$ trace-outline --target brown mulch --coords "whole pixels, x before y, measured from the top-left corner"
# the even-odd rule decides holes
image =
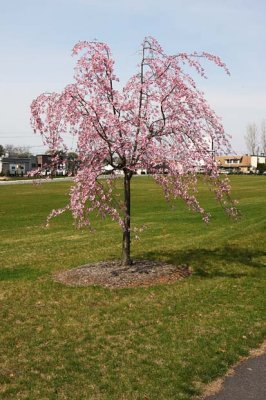
[[[55,281],[62,283],[69,286],[79,286],[98,285],[110,288],[122,288],[142,286],[148,286],[160,284],[171,283],[190,276],[192,272],[190,268],[185,265],[177,266],[161,262],[146,260],[135,260],[131,266],[124,266],[118,261],[99,262],[99,263],[85,265],[74,269],[55,273],[54,276]]]

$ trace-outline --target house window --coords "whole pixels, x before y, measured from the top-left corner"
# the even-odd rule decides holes
[[[240,160],[238,159],[226,159],[225,162],[225,164],[239,164],[240,162]]]

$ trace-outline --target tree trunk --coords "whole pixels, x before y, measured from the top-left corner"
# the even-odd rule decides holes
[[[132,173],[124,170],[124,213],[125,211],[124,220],[123,240],[122,245],[122,261],[123,265],[128,266],[132,264],[132,261],[130,257],[130,203],[130,183],[132,175]]]

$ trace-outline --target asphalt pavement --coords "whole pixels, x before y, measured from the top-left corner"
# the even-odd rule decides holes
[[[242,363],[234,370],[234,374],[226,377],[222,388],[220,392],[214,395],[209,396],[204,399],[207,400],[266,400],[266,353],[257,357],[248,359]]]
[[[44,183],[52,183],[56,182],[73,180],[73,178],[69,177],[63,177],[63,178],[45,179],[37,179],[39,178],[31,179],[12,180],[6,180],[8,181],[2,180],[0,180],[0,185],[12,185],[21,184],[19,185],[28,184],[32,184],[37,182]]]

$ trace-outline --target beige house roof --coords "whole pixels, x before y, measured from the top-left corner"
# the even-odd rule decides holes
[[[246,155],[242,156],[232,156],[228,155],[230,156],[217,156],[215,157],[216,161],[220,164],[221,167],[249,167],[252,165],[251,162],[251,156]]]

